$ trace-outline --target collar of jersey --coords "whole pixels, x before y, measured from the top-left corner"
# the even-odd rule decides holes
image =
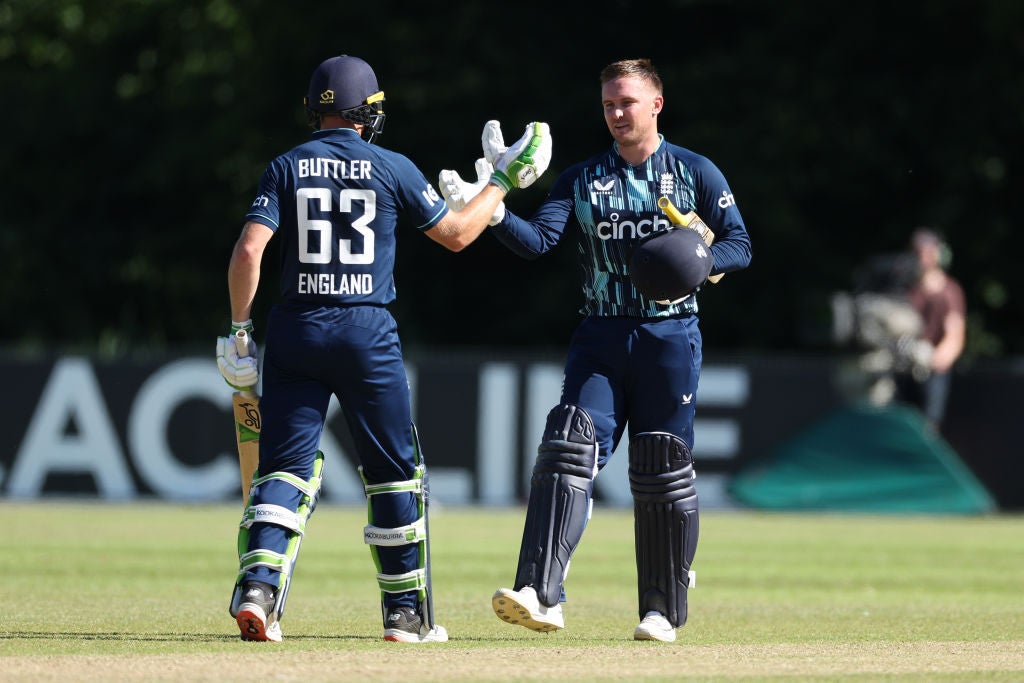
[[[617,156],[619,156],[622,161],[628,165],[633,166],[623,158],[619,152],[618,143],[613,141],[613,148]],[[659,144],[655,151],[653,152],[651,156],[654,156],[663,144],[665,140],[664,135],[659,133]]]
[[[344,134],[355,134],[358,138],[359,134],[355,129],[347,128],[330,128],[328,129],[321,129],[313,132],[313,137],[339,133]]]

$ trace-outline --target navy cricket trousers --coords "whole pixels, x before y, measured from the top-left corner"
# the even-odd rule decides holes
[[[658,319],[590,316],[581,321],[573,335],[567,357],[561,402],[581,406],[593,418],[599,449],[599,468],[603,468],[628,426],[630,436],[640,433],[660,431],[678,435],[692,450],[694,438],[693,430],[698,384],[702,362],[702,340],[696,315]]]
[[[281,471],[309,480],[332,394],[338,397],[364,476],[371,484],[411,480],[416,468],[409,389],[396,322],[387,309],[377,306],[311,306],[307,304],[284,303],[274,307],[269,318],[263,362],[261,410],[263,421],[260,443],[260,474]],[[386,529],[413,523],[418,515],[416,497],[411,492],[371,497],[372,523]],[[383,574],[401,574],[418,568],[417,545],[378,548]],[[262,548],[284,553],[287,542],[287,531],[274,525],[258,524],[251,529],[249,549]],[[283,481],[272,481],[260,487],[256,503],[272,503],[295,510],[301,493]],[[259,567],[245,577],[277,584],[277,573]],[[386,596],[387,604],[415,604],[415,593]]]

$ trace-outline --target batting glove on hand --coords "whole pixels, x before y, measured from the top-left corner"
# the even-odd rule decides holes
[[[482,136],[482,143],[485,159],[495,167],[489,180],[507,192],[514,188],[526,188],[535,182],[544,172],[550,163],[552,148],[552,140],[548,124],[541,122],[533,122],[527,125],[524,135],[510,147],[505,147],[499,121],[494,120],[486,122]]]
[[[458,173],[453,170],[442,170],[439,175],[439,184],[441,192],[449,208],[456,211],[460,210],[487,185],[494,170],[492,165],[485,158],[479,158],[475,163],[475,170],[478,182],[470,183],[462,180]],[[505,216],[505,207],[503,201],[495,208],[488,225],[493,226],[500,222]]]
[[[226,382],[233,388],[240,391],[254,390],[259,378],[257,347],[252,337],[252,325],[250,320],[243,323],[232,322],[231,337],[218,337],[216,353],[218,368]],[[240,331],[246,332],[243,336],[239,336]]]

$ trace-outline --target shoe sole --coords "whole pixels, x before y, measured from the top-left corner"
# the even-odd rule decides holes
[[[547,633],[564,628],[564,624],[559,624],[540,620],[534,617],[529,609],[510,595],[498,591],[492,598],[492,606],[495,614],[505,622],[516,625],[520,625],[536,632]]]
[[[282,638],[279,627],[275,628],[276,624],[268,629],[266,625],[266,615],[263,609],[257,605],[245,602],[240,608],[236,621],[240,631],[241,639],[247,641],[258,641],[281,642]]]
[[[656,632],[641,628],[638,627],[634,633],[634,640],[645,641],[674,642],[676,638],[674,631],[667,633]]]
[[[414,643],[441,642],[448,642],[448,637],[447,632],[442,628],[436,627],[424,635],[417,633],[412,633],[396,629],[386,629],[384,633],[384,640],[391,642]]]

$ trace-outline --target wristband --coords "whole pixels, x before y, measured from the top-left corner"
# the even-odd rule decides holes
[[[252,318],[242,322],[231,321],[231,334],[232,336],[240,330],[244,330],[251,335],[253,331]]]
[[[509,177],[505,174],[496,170],[491,174],[489,182],[499,187],[507,194],[511,191],[513,185]]]

